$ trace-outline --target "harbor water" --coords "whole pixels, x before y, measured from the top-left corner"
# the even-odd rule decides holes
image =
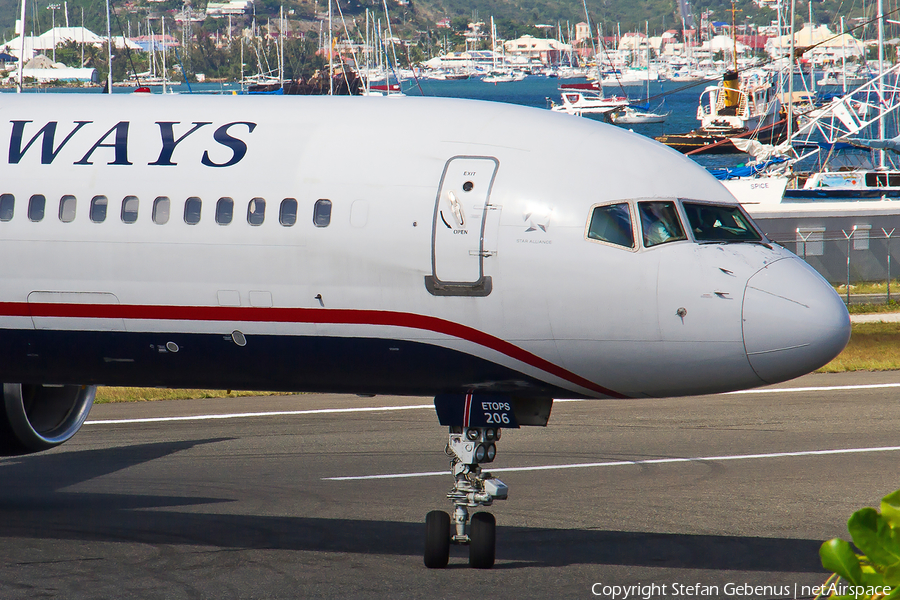
[[[551,101],[560,103],[559,84],[584,83],[585,79],[561,79],[538,76],[529,76],[521,81],[502,83],[487,83],[475,78],[466,80],[444,81],[424,79],[403,81],[403,92],[409,96],[451,97],[510,103],[548,110]],[[604,89],[607,96],[627,96],[636,106],[659,112],[671,112],[668,118],[664,123],[631,125],[626,127],[636,133],[651,137],[669,133],[687,132],[697,127],[699,123],[696,118],[698,100],[704,88],[717,82],[703,82],[683,83],[665,81],[649,83],[649,104],[647,86],[631,86],[619,89]],[[241,91],[241,85],[234,83],[207,83],[193,83],[189,87],[183,84],[169,86],[170,90],[177,93],[229,94]],[[729,155],[711,156],[707,155],[696,157],[701,164],[712,166],[732,166],[748,158],[744,155]],[[26,91],[41,93],[79,93],[98,94],[103,92],[98,88],[45,87]],[[113,94],[132,93],[134,88],[122,87],[113,87]],[[161,93],[161,87],[152,87],[152,93]],[[14,92],[14,89],[5,89],[4,92]]]

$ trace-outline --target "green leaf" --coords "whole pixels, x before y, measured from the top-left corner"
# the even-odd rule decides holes
[[[868,507],[855,512],[848,521],[848,529],[856,546],[861,550],[872,563],[885,567],[890,567],[900,563],[900,530],[891,529],[889,522],[885,519],[873,508]]]
[[[863,569],[860,584],[866,587],[880,587],[885,585],[885,581],[883,575],[880,573],[872,571],[867,572],[865,566]]]
[[[889,585],[893,588],[900,588],[900,565],[893,565],[893,566],[885,568],[883,575],[883,579],[885,584]]]
[[[894,528],[900,528],[900,490],[898,490],[884,497],[881,501],[881,514]]]
[[[852,551],[848,542],[839,538],[835,538],[823,543],[819,552],[822,564],[824,568],[837,574],[852,584],[857,585],[861,584],[862,574],[859,559],[856,554]]]

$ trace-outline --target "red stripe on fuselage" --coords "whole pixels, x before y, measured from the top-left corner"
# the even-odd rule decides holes
[[[436,317],[403,312],[357,309],[263,308],[245,307],[137,305],[111,305],[47,303],[0,303],[0,316],[79,318],[116,318],[138,320],[217,321],[267,322],[393,326],[429,331],[469,341],[539,369],[579,386],[610,397],[621,398],[627,397],[588,380],[511,343],[471,327]]]

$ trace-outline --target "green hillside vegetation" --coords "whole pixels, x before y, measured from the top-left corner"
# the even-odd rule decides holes
[[[490,18],[494,17],[499,37],[510,40],[526,34],[538,37],[555,36],[557,25],[564,31],[585,19],[582,0],[400,0],[388,0],[392,28],[395,35],[411,42],[409,52],[397,52],[401,63],[420,61],[449,50],[465,49],[464,32],[471,21],[483,21],[488,35]],[[317,56],[319,21],[327,12],[327,0],[255,0],[256,21],[262,29],[274,23],[282,6],[294,35],[285,46],[287,77],[308,76],[322,66],[322,58]],[[676,0],[587,0],[593,30],[600,24],[605,35],[644,29],[647,22],[651,35],[682,27]],[[191,26],[192,48],[181,50],[181,59],[188,74],[205,73],[208,77],[234,79],[240,75],[240,44],[215,44],[215,40],[226,33],[229,20],[210,18]],[[174,28],[174,15],[184,7],[182,0],[168,0],[150,3],[146,0],[111,0],[114,12],[112,27],[114,35],[145,33],[147,16],[167,15],[167,28]],[[68,4],[69,22],[72,27],[82,23],[82,8],[85,27],[101,35],[106,33],[105,0],[70,0]],[[386,26],[381,0],[340,0],[340,6],[352,35],[360,39],[367,9]],[[814,20],[838,28],[841,14],[848,18],[863,15],[862,1],[824,0],[813,5]],[[56,0],[38,0],[29,4],[25,31],[42,33],[50,29],[53,12],[47,8]],[[738,25],[767,25],[778,16],[773,10],[757,8],[751,0],[739,0],[736,4]],[[127,72],[147,70],[146,56],[140,53],[120,52],[113,61],[114,78],[121,79]],[[692,8],[697,22],[704,11],[711,10],[713,21],[730,21],[731,0],[698,0]],[[5,41],[14,38],[13,27],[19,8],[15,0],[0,0],[0,33]],[[84,66],[96,67],[104,80],[107,70],[105,49],[86,53]],[[81,50],[73,46],[57,52],[57,60],[71,66],[81,66]],[[251,25],[252,16],[231,19],[234,34]],[[244,55],[248,74],[256,71],[255,55]],[[897,21],[897,3],[887,2],[886,12]],[[55,11],[56,25],[65,25],[65,15],[61,7]],[[806,20],[808,5],[801,2],[798,26]],[[335,33],[340,34],[343,30],[336,7],[334,13]],[[896,25],[888,24],[887,37],[900,36]],[[208,0],[194,0],[194,10],[204,9]],[[450,19],[450,28],[437,28],[436,23],[443,19]],[[182,38],[181,29],[167,29],[175,38]],[[866,4],[866,12],[873,15],[875,2]],[[554,30],[535,28],[539,24],[552,25]],[[484,39],[482,47],[488,47],[489,41]],[[158,32],[159,23],[156,19],[154,29]]]
[[[409,4],[401,5],[395,0],[390,0],[391,21],[407,37],[413,37],[418,31],[435,33],[434,22],[450,17],[456,30],[464,29],[468,21],[476,19],[486,22],[494,15],[501,36],[508,38],[534,31],[534,24],[574,24],[585,19],[581,0],[410,0]],[[680,17],[676,0],[587,0],[592,24],[603,24],[605,34],[614,32],[618,24],[623,31],[643,30],[647,21],[652,33],[660,33],[668,29],[680,29]],[[256,11],[260,21],[277,16],[282,5],[292,21],[313,21],[316,7],[323,14],[327,9],[326,0],[256,0]],[[162,11],[174,12],[181,9],[184,3],[179,0],[149,3],[145,0],[135,0],[127,3],[115,0],[113,4],[122,28],[127,31],[127,22],[131,20],[133,33],[138,21],[144,21],[148,12],[156,16]],[[82,7],[86,27],[98,33],[105,32],[105,2],[97,0],[72,0],[68,3],[70,25],[80,25]],[[863,7],[862,2],[843,2],[839,0],[826,0],[813,3],[814,20],[837,26],[840,16],[861,16]],[[29,4],[26,28],[29,34],[33,27],[40,33],[50,28],[52,13],[48,8],[55,0],[38,0]],[[775,11],[757,8],[751,0],[739,0],[735,5],[740,11],[737,16],[738,23],[764,25],[775,19]],[[380,0],[340,0],[341,8],[347,18],[359,18],[367,8],[383,18]],[[13,37],[12,27],[19,13],[19,3],[14,0],[0,0],[0,30],[6,40]],[[704,10],[713,10],[713,20],[730,21],[730,0],[702,0],[693,4],[693,12],[697,18]],[[805,22],[808,4],[801,2],[798,7],[797,23]],[[61,9],[56,11],[57,24],[64,24],[65,17]],[[194,0],[195,8],[204,8],[207,0]],[[866,8],[870,15],[874,12],[875,2],[869,2]],[[896,8],[889,0],[886,11]]]

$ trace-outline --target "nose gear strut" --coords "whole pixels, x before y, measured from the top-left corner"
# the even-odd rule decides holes
[[[448,564],[450,543],[469,545],[469,565],[475,568],[491,568],[495,561],[496,522],[492,514],[482,510],[469,517],[469,509],[491,506],[495,500],[507,499],[508,489],[503,482],[482,470],[482,465],[494,461],[502,429],[517,428],[521,425],[534,426],[547,426],[552,406],[552,399],[535,397],[513,398],[488,394],[441,394],[434,399],[436,412],[441,425],[449,427],[449,440],[444,451],[451,459],[450,465],[455,484],[446,496],[455,505],[452,515],[444,511],[430,511],[426,517],[424,563],[429,568],[445,568]]]
[[[449,440],[444,452],[451,458],[451,471],[454,477],[454,485],[446,497],[456,506],[452,516],[442,511],[432,511],[426,517],[426,538],[425,565],[430,568],[443,568],[448,564],[450,543],[469,545],[469,565],[475,568],[492,568],[495,558],[496,521],[491,513],[477,512],[469,519],[469,508],[491,507],[494,500],[507,499],[508,488],[503,482],[481,469],[481,463],[491,462],[496,454],[496,444],[501,434],[499,428],[485,427],[450,427]]]

